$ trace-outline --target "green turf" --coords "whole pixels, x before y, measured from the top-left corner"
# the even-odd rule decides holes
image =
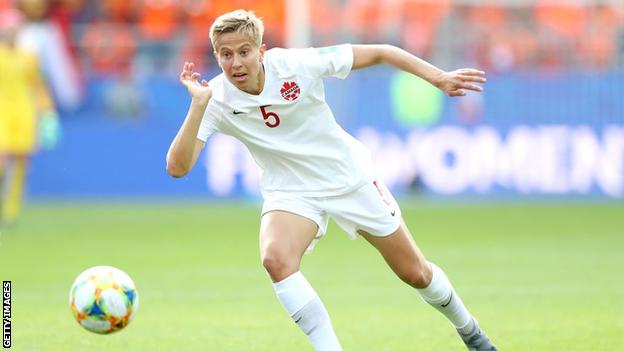
[[[313,350],[283,311],[260,264],[257,247],[258,209],[252,206],[152,204],[112,205],[39,204],[27,207],[17,228],[0,233],[0,278],[13,281],[13,350],[185,350],[280,351]],[[485,204],[475,205],[413,204],[404,206],[404,215],[415,237],[428,258],[444,268],[468,306],[503,351],[527,351],[621,350],[624,346],[624,206],[615,204],[564,205],[560,204]],[[346,351],[465,350],[446,319],[421,301],[418,294],[396,279],[365,240],[350,241],[333,225],[326,238],[321,241],[312,255],[304,258],[303,271],[324,300]],[[76,275],[90,266],[107,264],[120,267],[134,278],[142,300],[138,315],[126,330],[103,337],[83,330],[74,320],[67,306],[68,290]]]

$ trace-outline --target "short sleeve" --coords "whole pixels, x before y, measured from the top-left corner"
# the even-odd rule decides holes
[[[205,112],[200,125],[198,133],[197,138],[198,139],[204,142],[215,132],[219,131],[218,127],[218,123],[220,116],[220,111],[216,105],[212,103],[212,99],[208,105]]]
[[[316,48],[299,49],[295,49],[297,58],[300,64],[303,65],[303,69],[311,75],[315,77],[334,77],[342,79],[346,78],[352,69],[353,61],[353,50],[351,44],[340,45]]]

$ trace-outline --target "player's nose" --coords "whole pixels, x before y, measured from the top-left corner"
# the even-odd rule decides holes
[[[232,64],[234,68],[235,67],[241,67],[242,65],[242,61],[239,55],[234,55]]]

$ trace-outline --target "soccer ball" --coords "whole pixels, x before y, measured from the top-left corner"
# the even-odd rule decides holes
[[[139,301],[138,293],[132,280],[126,273],[116,268],[108,266],[96,266],[86,270],[77,277],[70,290],[69,299],[69,306],[74,316],[80,325],[89,331],[100,334],[108,334],[123,329],[134,317],[138,309]]]

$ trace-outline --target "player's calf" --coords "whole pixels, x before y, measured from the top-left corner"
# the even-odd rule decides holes
[[[395,270],[395,274],[404,282],[409,285],[417,289],[422,289],[427,287],[431,283],[432,277],[432,272],[428,265],[417,267],[410,267],[405,269]]]

